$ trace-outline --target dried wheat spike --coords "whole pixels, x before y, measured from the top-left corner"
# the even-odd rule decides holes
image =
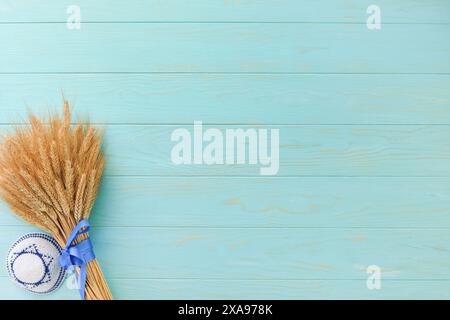
[[[63,116],[53,115],[45,122],[34,115],[30,115],[30,125],[17,127],[14,133],[5,136],[0,147],[0,195],[20,217],[49,231],[58,230],[58,238],[64,239],[79,220],[89,217],[97,192],[104,166],[104,159],[101,149],[101,136],[98,130],[87,123],[78,122],[75,127],[71,127],[71,117],[69,105],[65,100]]]

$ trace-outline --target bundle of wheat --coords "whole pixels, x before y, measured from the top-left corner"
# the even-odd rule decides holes
[[[62,247],[67,247],[67,241],[73,231],[81,221],[88,219],[96,197],[104,167],[104,159],[101,149],[101,137],[98,131],[87,123],[80,122],[75,126],[71,127],[71,116],[68,102],[64,102],[64,113],[63,117],[56,115],[50,117],[47,124],[31,114],[29,126],[18,126],[13,134],[5,136],[0,147],[0,195],[9,205],[15,213],[26,221],[52,234]],[[113,299],[97,260],[93,259],[84,266],[87,274],[85,286],[85,293],[86,299]],[[77,233],[74,243],[78,243],[88,239],[88,234]]]

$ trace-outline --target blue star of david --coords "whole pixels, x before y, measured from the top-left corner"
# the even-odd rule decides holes
[[[28,288],[31,289],[38,287],[40,285],[47,283],[51,281],[50,267],[48,266],[53,262],[54,258],[48,255],[41,253],[35,243],[31,245],[18,252],[14,252],[10,264],[10,269],[13,273],[14,277],[19,283]],[[23,254],[32,254],[38,256],[41,260],[44,266],[44,275],[39,281],[32,283],[25,282],[19,279],[15,274],[13,267],[15,260]]]

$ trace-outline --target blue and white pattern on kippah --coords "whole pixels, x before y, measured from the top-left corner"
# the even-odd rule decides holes
[[[13,244],[8,253],[7,260],[7,270],[9,275],[15,283],[29,291],[40,294],[49,293],[59,288],[63,281],[65,274],[65,270],[60,266],[59,259],[62,249],[52,236],[42,233],[30,233],[22,236]]]

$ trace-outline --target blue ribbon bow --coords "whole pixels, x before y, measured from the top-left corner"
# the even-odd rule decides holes
[[[81,299],[84,300],[85,298],[85,290],[87,271],[87,263],[96,258],[93,251],[93,247],[89,237],[75,245],[71,244],[81,235],[89,231],[90,226],[87,220],[81,220],[78,224],[73,230],[67,240],[65,250],[63,250],[59,259],[61,267],[66,270],[70,268],[80,267],[79,282]]]

